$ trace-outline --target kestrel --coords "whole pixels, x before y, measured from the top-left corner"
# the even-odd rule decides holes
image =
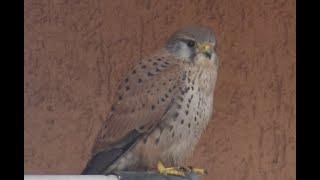
[[[115,101],[107,118],[104,122],[94,145],[91,158],[82,174],[105,174],[120,170],[149,170],[158,167],[159,172],[170,173],[172,169],[164,167],[161,162],[174,166],[182,166],[186,157],[190,155],[212,116],[214,100],[213,96],[217,77],[218,65],[218,60],[215,50],[216,41],[213,31],[207,27],[192,26],[182,29],[173,34],[166,43],[164,47],[148,57],[144,58],[135,65],[123,79],[120,85]]]

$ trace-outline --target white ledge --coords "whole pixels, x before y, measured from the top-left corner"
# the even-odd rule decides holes
[[[24,180],[118,180],[118,177],[114,175],[106,175],[108,176],[102,175],[24,175]]]
[[[197,175],[193,173],[190,173],[185,176],[175,176],[160,174],[157,172],[131,172],[121,171],[114,174],[106,175],[24,175],[24,180],[120,180],[118,179],[125,180],[197,180],[199,179]]]

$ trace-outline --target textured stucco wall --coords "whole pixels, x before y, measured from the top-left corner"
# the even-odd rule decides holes
[[[215,31],[218,43],[217,50],[221,61],[221,65],[215,95],[215,115],[197,147],[193,157],[189,161],[190,165],[207,168],[210,175],[203,179],[258,179],[265,180],[273,179],[290,180],[295,179],[296,125],[295,79],[296,67],[296,21],[295,0],[198,0],[180,0],[176,1],[166,0],[115,0],[25,0],[24,10],[25,14],[25,90],[24,164],[25,174],[76,174],[81,171],[89,157],[89,153],[99,126],[107,114],[120,77],[134,61],[161,46],[170,34],[181,27],[192,24],[202,24],[211,26]]]

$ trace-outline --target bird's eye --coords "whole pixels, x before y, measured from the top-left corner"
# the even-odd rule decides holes
[[[188,46],[190,47],[194,47],[195,45],[195,41],[191,40],[190,39],[187,43]]]

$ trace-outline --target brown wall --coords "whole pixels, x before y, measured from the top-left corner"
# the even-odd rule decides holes
[[[296,21],[295,0],[241,0],[181,0],[177,1],[167,0],[123,0],[119,1],[107,0],[26,0],[24,8],[25,12],[25,91],[24,163],[25,174],[76,174],[81,171],[89,157],[89,153],[99,126],[107,114],[120,77],[138,58],[147,54],[160,47],[171,33],[181,27],[192,24],[202,24],[211,26],[215,31],[218,43],[218,52],[221,64],[215,96],[215,115],[190,161],[190,165],[208,168],[209,174],[206,179],[256,179],[265,180],[269,179],[290,180],[295,179],[296,125],[295,79],[296,67]]]

